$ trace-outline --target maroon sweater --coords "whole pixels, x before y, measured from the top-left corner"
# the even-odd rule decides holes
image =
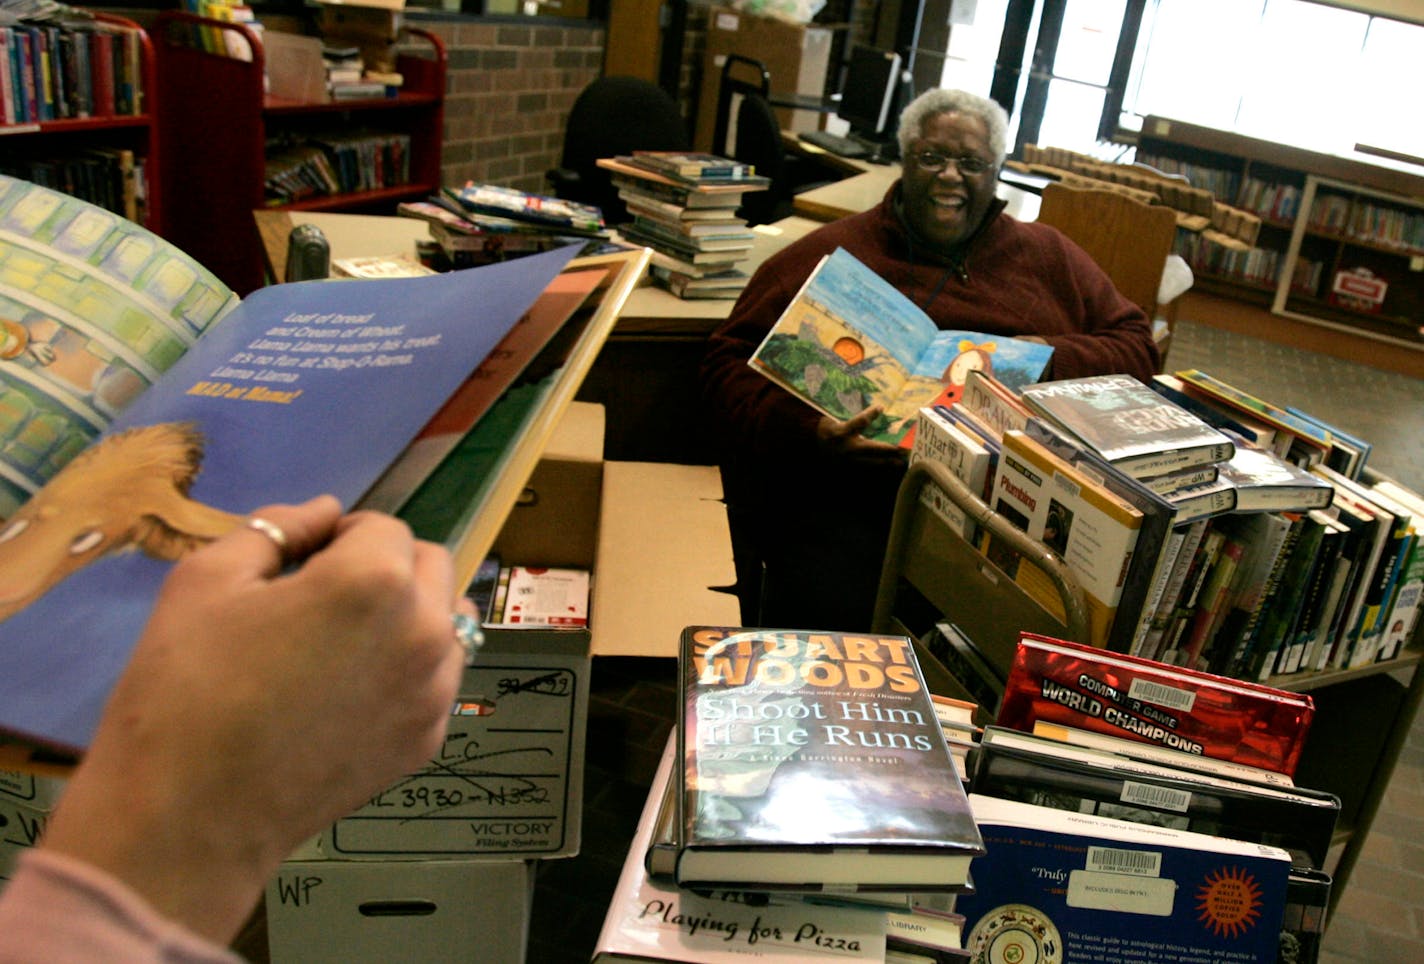
[[[826,225],[770,258],[754,275],[725,323],[711,335],[700,375],[707,413],[730,447],[755,456],[809,455],[820,413],[747,366],[748,360],[822,256],[842,246],[916,303],[941,327],[1010,336],[1038,335],[1055,348],[1049,378],[1058,379],[1105,373],[1128,373],[1147,381],[1160,364],[1147,317],[1120,293],[1088,254],[1051,226],[1016,220],[1002,212],[1002,201],[990,210],[984,225],[954,258],[944,259],[918,247],[894,209],[898,181],[877,207]]]

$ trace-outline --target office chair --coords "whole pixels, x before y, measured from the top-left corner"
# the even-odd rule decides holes
[[[629,154],[635,150],[691,150],[691,137],[676,101],[657,85],[639,78],[627,76],[606,76],[593,81],[577,97],[568,116],[560,165],[546,173],[555,196],[598,206],[602,210],[607,226],[625,223],[630,218],[607,172],[597,167],[597,159]]]
[[[1122,294],[1142,308],[1153,325],[1154,337],[1164,364],[1175,322],[1174,310],[1160,321],[1158,296],[1167,259],[1172,252],[1176,234],[1176,215],[1170,207],[1144,203],[1119,192],[1072,187],[1052,182],[1044,187],[1037,221],[1055,226],[1085,250],[1108,275]]]

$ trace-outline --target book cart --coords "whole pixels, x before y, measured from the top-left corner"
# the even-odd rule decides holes
[[[353,192],[310,195],[285,206],[294,209],[392,214],[398,202],[424,198],[440,189],[446,59],[445,46],[436,34],[409,25],[402,27],[396,69],[405,80],[394,97],[302,103],[264,93],[265,60],[260,36],[247,26],[170,10],[158,14],[152,31],[162,109],[156,120],[160,137],[183,147],[164,156],[158,178],[169,190],[164,237],[191,254],[243,297],[264,284],[262,247],[251,221],[253,211],[273,206],[266,199],[267,146],[279,140],[365,130],[409,136],[407,179]],[[214,53],[203,46],[204,32],[213,32],[224,46],[251,49],[250,60]]]
[[[1006,675],[1022,630],[1077,642],[1088,642],[1088,621],[1081,588],[1058,556],[1030,538],[989,507],[943,465],[922,459],[910,466],[899,491],[877,597],[873,630],[911,636],[932,691],[970,701],[978,698],[935,657],[927,644],[942,619],[956,624],[1002,676]],[[1267,680],[1269,686],[1311,694],[1317,709],[1296,776],[1297,784],[1335,793],[1343,803],[1332,846],[1330,913],[1334,911],[1359,856],[1424,693],[1422,620],[1397,658],[1351,669],[1296,673]],[[1059,591],[1065,613],[1061,618],[1045,609],[921,499],[925,487],[938,486],[978,527],[985,528],[1045,574]],[[1366,481],[1382,477],[1365,469]]]

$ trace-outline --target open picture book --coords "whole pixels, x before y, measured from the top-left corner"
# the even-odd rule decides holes
[[[1052,347],[1041,343],[972,331],[940,330],[924,311],[846,250],[839,249],[822,259],[750,360],[751,366],[834,419],[845,420],[878,403],[884,411],[863,433],[869,438],[908,446],[920,407],[951,403],[958,399],[970,371],[982,369],[1013,390],[1040,380],[1052,356]]]
[[[443,488],[442,501],[459,503],[458,523],[432,535],[453,551],[461,586],[472,577],[580,379],[647,261],[640,253],[575,260],[578,245],[501,263],[429,277],[305,282],[264,287],[240,301],[203,267],[170,244],[117,215],[26,182],[0,176],[0,324],[6,337],[0,373],[0,473],[4,477],[0,558],[7,593],[0,602],[0,738],[70,757],[81,752],[148,616],[156,591],[175,559],[243,523],[246,515],[269,503],[296,503],[329,491],[350,510],[403,459],[413,442],[473,377],[509,359],[504,347],[555,281],[572,271],[593,270],[598,277],[575,286],[588,300],[580,312],[569,310],[567,291],[555,312],[570,322],[544,325],[542,352],[523,348],[523,380],[500,374],[507,389],[454,431],[460,438],[496,423],[487,471]],[[405,476],[405,493],[387,494],[387,509],[417,501],[440,467],[417,447],[427,466]],[[529,400],[499,418],[505,400],[518,391]]]

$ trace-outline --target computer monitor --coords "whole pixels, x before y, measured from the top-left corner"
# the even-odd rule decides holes
[[[852,49],[841,90],[840,102],[836,114],[850,125],[852,135],[871,143],[882,143],[895,133],[891,113],[895,105],[896,93],[900,83],[901,59],[898,53],[864,45],[855,45]]]

